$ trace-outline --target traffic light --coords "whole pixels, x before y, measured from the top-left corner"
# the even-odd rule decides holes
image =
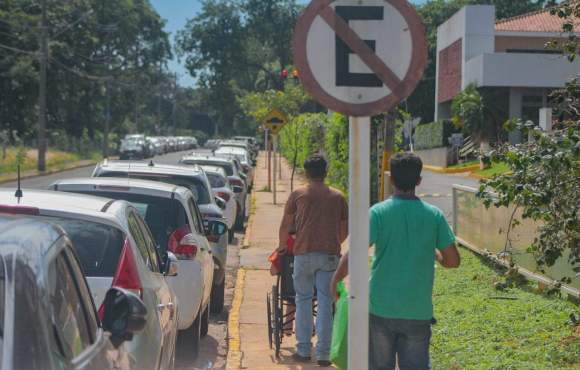
[[[287,69],[283,69],[281,72],[281,76],[283,79],[287,79],[288,75],[288,71]]]
[[[294,69],[292,73],[293,78],[294,80],[298,80],[299,78],[299,73],[298,69]]]

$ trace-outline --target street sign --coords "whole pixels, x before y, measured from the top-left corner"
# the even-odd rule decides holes
[[[297,23],[293,42],[294,52],[294,64],[299,69],[302,84],[309,93],[323,105],[332,110],[352,116],[371,116],[385,112],[409,96],[421,79],[427,62],[427,45],[424,28],[418,15],[412,6],[405,0],[313,0],[303,13]]]
[[[302,84],[307,91],[324,106],[334,111],[349,115],[349,264],[348,369],[368,370],[369,328],[369,270],[368,266],[369,224],[368,210],[370,201],[370,117],[388,111],[409,96],[421,79],[427,62],[427,45],[424,28],[418,15],[410,4],[405,0],[313,0],[300,17],[296,25],[293,42],[295,67],[299,70]]]
[[[265,128],[269,130],[272,135],[278,135],[282,128],[286,125],[288,120],[285,114],[277,110],[272,110],[269,114],[265,119],[263,124]]]

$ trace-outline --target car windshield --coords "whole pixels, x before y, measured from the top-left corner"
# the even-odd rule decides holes
[[[204,183],[201,179],[189,176],[172,175],[145,173],[141,173],[131,172],[130,177],[134,179],[140,179],[161,182],[185,187],[192,192],[198,205],[209,204],[211,201],[210,189],[207,189]],[[98,175],[101,177],[127,177],[127,172],[106,172]]]
[[[50,221],[62,227],[68,234],[76,250],[83,268],[84,272],[87,277],[111,277],[115,274],[118,262],[125,240],[124,234],[116,228],[111,226],[84,220],[80,220],[60,218],[51,218]]]
[[[226,187],[226,180],[224,177],[214,173],[206,173],[212,188],[219,188]]]
[[[134,194],[126,192],[108,192],[102,191],[92,192],[83,192],[83,193],[107,198],[124,200],[130,202],[138,211],[148,225],[157,244],[163,251],[167,247],[169,237],[174,231],[183,226],[188,224],[187,214],[183,206],[178,200],[138,194]]]

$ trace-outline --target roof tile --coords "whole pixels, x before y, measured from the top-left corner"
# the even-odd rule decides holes
[[[558,33],[563,32],[562,28],[564,20],[556,15],[551,15],[549,9],[544,9],[520,15],[513,17],[500,20],[496,22],[495,29],[497,31],[530,32],[545,32]],[[577,31],[580,27],[580,25],[577,21],[575,28]]]

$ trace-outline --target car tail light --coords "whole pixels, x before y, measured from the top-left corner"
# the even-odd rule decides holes
[[[40,213],[39,209],[34,207],[20,206],[0,205],[0,213],[5,213],[19,215],[27,215],[38,216]]]
[[[191,237],[191,232],[188,226],[184,225],[176,230],[170,235],[168,245],[168,249],[180,260],[192,260],[196,257],[198,249]]]
[[[229,202],[230,198],[230,194],[225,192],[217,192],[217,196],[221,198],[226,202]]]
[[[237,186],[244,187],[245,185],[242,180],[233,178],[235,179],[230,179],[230,184],[233,186]]]
[[[126,239],[117,268],[117,270],[113,279],[112,286],[122,288],[132,292],[142,298],[142,285],[139,276],[136,262],[129,240]]]

